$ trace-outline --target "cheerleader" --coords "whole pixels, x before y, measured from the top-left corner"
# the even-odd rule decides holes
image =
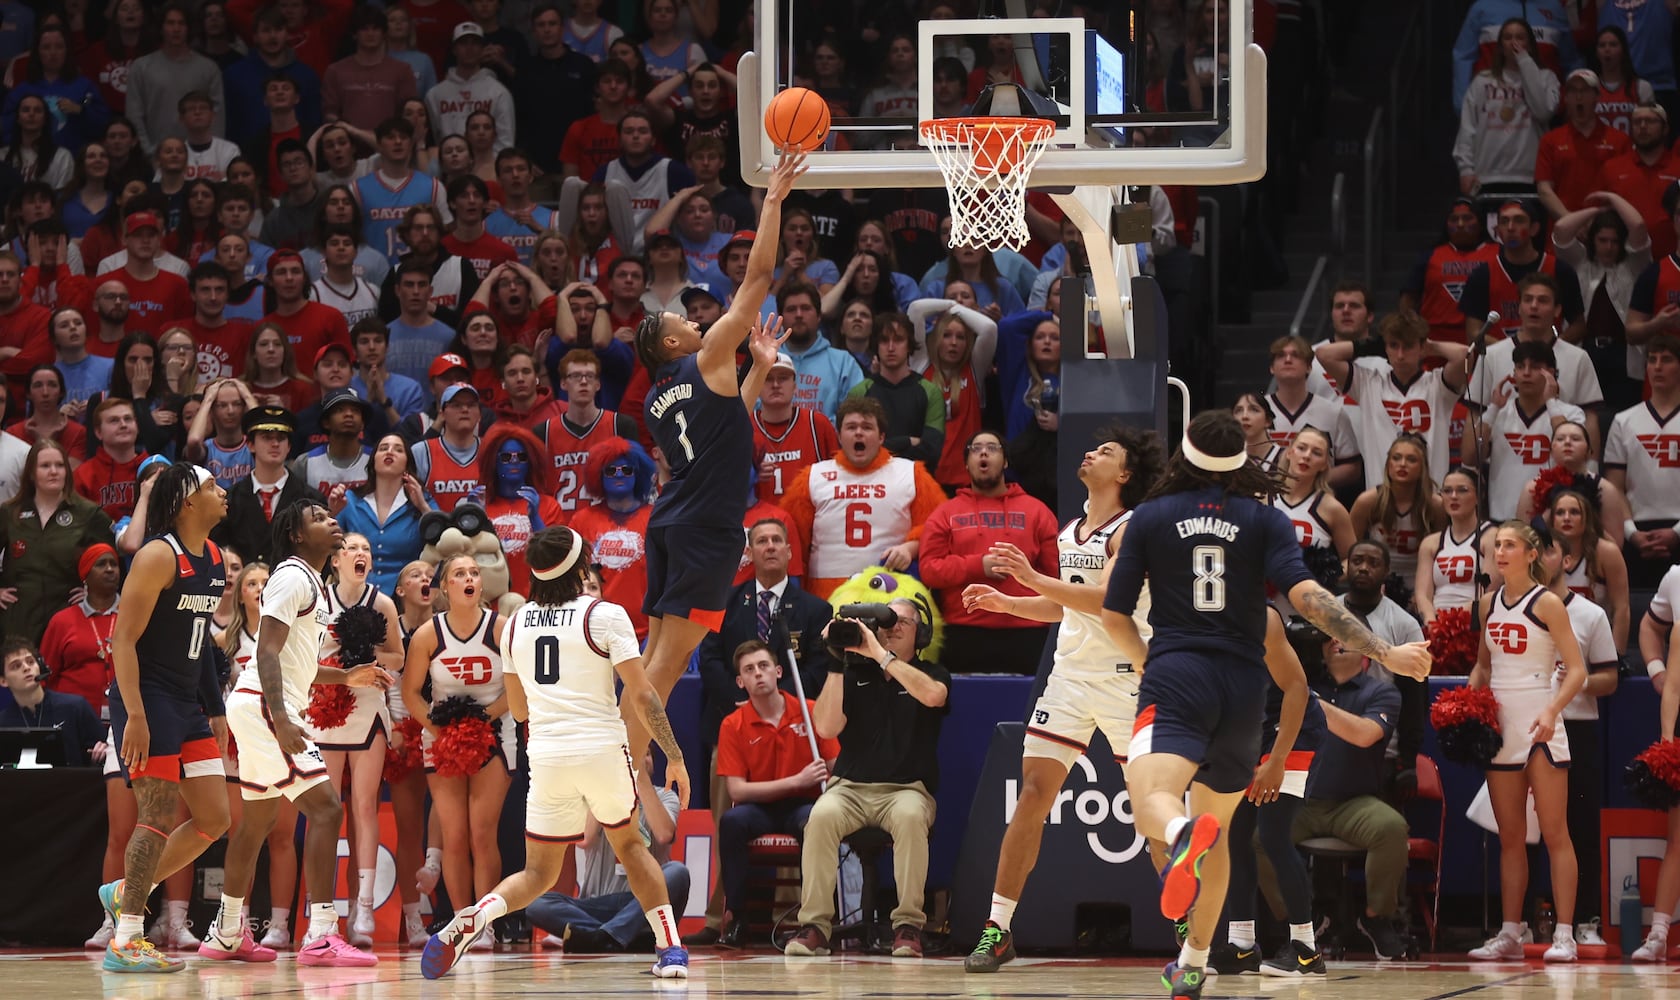
[[[1547,507],[1547,520],[1562,552],[1562,567],[1567,588],[1601,607],[1609,617],[1617,650],[1626,648],[1630,622],[1629,575],[1621,547],[1605,537],[1600,521],[1598,506],[1587,493],[1579,489],[1559,487],[1551,490]],[[1591,489],[1591,484],[1577,479],[1576,486]]]
[[[1445,527],[1424,539],[1419,548],[1414,595],[1416,609],[1425,622],[1432,621],[1440,610],[1469,608],[1475,605],[1483,592],[1482,576],[1489,577],[1488,589],[1499,585],[1493,552],[1492,524],[1483,517],[1481,479],[1475,470],[1457,466],[1443,478],[1440,493],[1447,522]]]
[[[1487,767],[1487,783],[1501,846],[1501,903],[1504,919],[1499,933],[1468,955],[1478,960],[1520,960],[1523,956],[1521,916],[1527,888],[1527,802],[1530,791],[1549,858],[1557,921],[1552,943],[1543,956],[1550,962],[1573,962],[1577,954],[1573,925],[1578,877],[1577,862],[1567,824],[1569,740],[1560,719],[1564,707],[1583,689],[1587,674],[1564,601],[1546,589],[1543,555],[1553,540],[1526,523],[1512,520],[1499,525],[1495,539],[1495,560],[1505,583],[1481,601],[1483,627],[1476,664],[1468,682],[1474,687],[1490,687],[1497,699],[1502,746]],[[1555,679],[1561,661],[1562,680]]]
[[[1402,432],[1389,447],[1381,485],[1360,493],[1350,512],[1356,537],[1380,540],[1386,544],[1391,554],[1391,571],[1400,574],[1403,580],[1415,577],[1421,540],[1445,527],[1446,517],[1429,468],[1426,442],[1416,434]]]
[[[1301,549],[1333,554],[1336,559],[1345,560],[1356,538],[1350,515],[1329,489],[1332,440],[1323,430],[1309,426],[1297,431],[1279,461],[1279,471],[1283,474],[1285,486],[1272,500],[1272,505],[1283,512],[1292,521]],[[1280,593],[1274,597],[1273,604],[1286,619],[1295,613],[1286,596]]]
[[[1285,448],[1272,440],[1270,431],[1274,420],[1272,411],[1263,394],[1258,392],[1244,392],[1238,398],[1230,410],[1244,431],[1246,447],[1249,455],[1261,468],[1269,473],[1277,471]]]
[[[411,636],[403,682],[403,697],[411,715],[422,721],[428,786],[442,830],[443,876],[450,899],[465,908],[498,884],[502,873],[497,834],[502,808],[516,762],[516,728],[508,714],[501,653],[497,645],[498,615],[485,607],[480,569],[471,555],[458,555],[445,560],[438,569],[449,608]],[[437,775],[431,749],[439,730],[430,720],[430,706],[456,695],[466,695],[485,708],[498,735],[490,758],[480,770],[467,777]],[[472,947],[492,950],[494,937],[485,934]],[[432,689],[431,704],[422,698],[421,688],[429,677]]]
[[[391,723],[384,690],[376,686],[347,688],[354,697],[354,708],[343,724],[329,729],[307,726],[308,735],[322,752],[330,785],[341,792],[347,771],[351,786],[347,813],[352,843],[356,889],[347,939],[354,947],[370,948],[375,927],[374,888],[379,845],[378,803]],[[366,580],[372,565],[371,543],[363,534],[345,534],[343,544],[328,563],[329,586],[324,589],[332,622],[351,606],[370,607],[384,615],[388,623],[384,642],[376,652],[378,665],[395,675],[403,669],[403,654],[394,602]],[[324,635],[319,657],[321,663],[335,663],[341,648],[331,629]]]
[[[403,909],[403,925],[400,938],[410,948],[422,948],[430,935],[421,914],[420,894],[432,892],[441,876],[442,847],[427,848],[426,779],[423,771],[417,768],[388,785],[397,834],[395,861],[397,872],[415,872],[413,881],[399,877],[397,881]],[[413,634],[432,619],[432,565],[418,560],[406,564],[397,575],[395,598],[400,611],[397,624],[405,654]],[[411,716],[399,687],[386,692],[393,728],[390,735],[391,749],[401,751],[404,739],[399,724]],[[428,842],[441,844],[441,834]]]
[[[1680,806],[1668,810],[1666,844],[1658,871],[1651,928],[1643,943],[1632,955],[1634,962],[1665,963],[1668,952],[1668,933],[1676,908],[1680,903]],[[1680,683],[1671,680],[1663,685],[1659,712],[1660,730],[1665,740],[1680,736],[1677,721],[1680,717]],[[1672,667],[1680,669],[1680,630],[1671,631],[1667,647],[1667,662]]]
[[[1592,474],[1597,467],[1593,459],[1591,445],[1585,425],[1567,420],[1553,429],[1551,440],[1552,469],[1564,469],[1574,477]],[[1633,517],[1625,494],[1609,479],[1597,479],[1604,533],[1619,549],[1623,543],[1623,522]],[[1556,472],[1546,470],[1532,480],[1519,495],[1516,518],[1527,521],[1546,508],[1546,499],[1535,495],[1537,485],[1556,476]]]

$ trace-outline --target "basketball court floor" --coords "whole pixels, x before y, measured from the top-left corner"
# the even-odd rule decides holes
[[[768,952],[723,954],[697,950],[689,980],[660,981],[648,975],[649,959],[620,956],[567,957],[525,950],[469,956],[447,979],[431,983],[421,978],[417,956],[382,950],[380,966],[368,969],[322,970],[298,967],[288,954],[274,965],[250,966],[192,961],[184,972],[160,976],[101,974],[98,955],[78,952],[17,952],[0,955],[0,996],[22,1000],[101,998],[105,1000],[239,1000],[243,998],[283,997],[304,1000],[406,1000],[410,998],[629,997],[676,993],[695,998],[798,998],[802,1000],[947,997],[1163,1000],[1158,960],[1020,959],[995,976],[966,975],[959,956],[913,960],[865,957],[788,959]],[[1357,998],[1361,1000],[1442,1000],[1475,994],[1479,998],[1643,1000],[1654,997],[1680,998],[1680,967],[1590,963],[1569,967],[1545,967],[1538,963],[1473,964],[1445,956],[1440,961],[1408,963],[1333,963],[1328,977],[1311,982],[1244,976],[1212,980],[1203,994],[1209,998]]]

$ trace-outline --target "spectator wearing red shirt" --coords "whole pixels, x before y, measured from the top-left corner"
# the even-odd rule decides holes
[[[733,651],[737,685],[748,694],[748,701],[722,721],[717,744],[717,776],[725,781],[733,806],[723,813],[718,825],[720,874],[727,911],[732,915],[719,943],[726,947],[740,948],[745,928],[744,909],[751,841],[774,832],[800,837],[840,748],[836,738],[816,739],[817,758],[812,757],[811,715],[816,703],[783,693],[779,686],[783,670],[764,641],[747,640]]]
[[[65,447],[72,471],[87,453],[87,434],[81,423],[71,418],[64,409],[68,391],[57,365],[45,363],[34,367],[28,374],[27,417],[7,425],[6,434],[31,444],[44,439],[56,440]]]
[[[656,470],[653,460],[637,445],[621,438],[612,438],[591,448],[582,481],[591,495],[603,498],[602,502],[574,511],[568,525],[589,543],[595,563],[601,566],[603,599],[626,608],[640,640],[645,640],[649,621],[642,608],[647,589],[646,540],[647,527],[652,508],[644,499],[651,494]]]
[[[126,328],[129,310],[129,293],[123,282],[107,277],[101,278],[92,295],[92,314],[97,320],[97,330],[89,336],[87,345],[89,353],[104,357],[115,358],[118,349],[128,332]]]
[[[515,345],[508,350],[499,370],[503,391],[494,402],[497,421],[516,425],[533,432],[567,412],[567,403],[554,398],[549,388],[541,384],[534,357],[530,349],[522,345]],[[557,526],[566,522],[563,516],[548,526]]]
[[[616,59],[608,59],[598,67],[595,83],[595,113],[574,122],[567,130],[561,146],[560,157],[564,177],[593,178],[598,171],[619,156],[618,124],[628,109],[632,83],[632,74],[628,66]]]
[[[1668,141],[1670,126],[1666,112],[1660,104],[1648,103],[1637,106],[1630,117],[1631,151],[1608,161],[1603,166],[1598,189],[1618,193],[1637,209],[1644,220],[1652,240],[1653,257],[1659,259],[1676,251],[1676,235],[1663,208],[1663,195],[1676,180],[1680,180],[1680,157],[1669,148]]]
[[[518,253],[504,241],[486,231],[485,222],[491,198],[489,187],[484,180],[471,173],[451,178],[446,187],[446,196],[453,219],[451,231],[441,241],[448,251],[469,261],[482,283],[496,265],[518,259]]]
[[[279,250],[270,255],[267,265],[268,280],[273,296],[273,307],[262,321],[275,323],[285,330],[297,358],[313,358],[327,344],[340,345],[351,354],[348,326],[344,314],[330,306],[308,299],[309,282],[302,256],[295,251]]]
[[[1059,573],[1056,515],[1016,484],[1004,481],[1008,464],[1001,437],[992,430],[974,432],[965,446],[970,485],[936,508],[924,523],[919,565],[922,582],[936,591],[946,621],[944,662],[965,665],[964,669],[985,669],[1026,674],[1036,671],[1048,634],[1048,626],[1009,615],[967,609],[961,596],[969,584],[986,583],[1011,596],[1028,597],[1037,594],[1007,575],[993,551],[999,546],[1014,546],[1042,575],[1054,577]]]
[[[485,276],[466,308],[467,313],[479,310],[487,311],[496,321],[504,343],[533,347],[544,333],[556,331],[558,300],[551,288],[530,268],[516,260],[509,260],[495,265]]]
[[[466,6],[454,0],[407,0],[399,6],[408,13],[412,26],[414,48],[430,56],[439,77],[443,75],[454,29],[457,24],[473,19]]]
[[[1400,310],[1416,312],[1430,324],[1430,339],[1444,342],[1463,343],[1466,337],[1465,318],[1458,305],[1468,276],[1480,265],[1490,265],[1498,259],[1499,245],[1488,239],[1485,225],[1477,213],[1474,200],[1468,197],[1460,197],[1453,200],[1446,222],[1446,238],[1423,254],[1409,274],[1400,291]]]
[[[48,327],[50,310],[29,301],[22,295],[22,266],[16,255],[8,250],[0,250],[0,373],[6,375],[13,397],[23,397],[27,392],[29,372],[37,365],[53,362],[53,349]]]
[[[73,478],[76,492],[101,507],[114,522],[130,516],[134,513],[136,482],[139,466],[144,456],[137,448],[139,429],[134,404],[127,399],[111,397],[98,403],[90,422],[98,437],[99,447],[90,458],[77,467]]]
[[[228,318],[225,313],[231,283],[227,270],[212,260],[194,266],[188,277],[188,286],[194,309],[192,318],[178,324],[192,335],[197,349],[197,381],[202,385],[224,378],[242,377],[253,324],[250,320]]]
[[[41,657],[48,671],[46,686],[57,692],[78,695],[87,700],[96,716],[104,716],[108,686],[114,675],[111,663],[111,641],[116,619],[120,566],[115,549],[110,544],[98,543],[87,547],[78,560],[78,576],[84,583],[86,593],[82,600],[57,612],[49,621],[41,640]]]
[[[157,214],[146,210],[129,215],[124,222],[126,261],[122,267],[108,273],[110,278],[122,283],[129,293],[127,331],[141,331],[155,336],[194,312],[186,281],[179,275],[160,269],[156,261],[161,252],[162,224]]]
[[[839,451],[838,436],[829,418],[814,408],[798,407],[793,404],[797,375],[791,357],[780,353],[767,374],[759,396],[759,408],[751,414],[754,431],[754,448],[758,461],[757,495],[763,501],[779,501],[799,471]]]
[[[1564,86],[1563,103],[1567,122],[1541,136],[1535,171],[1538,196],[1554,220],[1583,207],[1587,195],[1597,190],[1603,164],[1632,150],[1632,141],[1626,134],[1603,123],[1596,113],[1599,79],[1591,70],[1577,69],[1569,74]]]

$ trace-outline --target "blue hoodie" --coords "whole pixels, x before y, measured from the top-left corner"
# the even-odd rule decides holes
[[[297,84],[299,98],[297,117],[302,121],[321,122],[321,81],[315,71],[292,55],[291,62],[277,68],[270,68],[254,48],[246,56],[223,71],[225,114],[230,140],[242,146],[268,128],[269,114],[265,106],[266,82],[277,73],[287,76]]]
[[[818,410],[833,421],[838,406],[854,385],[863,382],[864,373],[850,353],[833,347],[820,331],[810,346],[800,352],[791,342],[784,344],[783,350],[792,358],[798,376],[793,404]]]
[[[23,98],[31,95],[41,97],[48,107],[48,118],[53,124],[53,141],[61,148],[77,152],[95,137],[102,136],[110,114],[96,85],[84,75],[76,73],[69,78],[56,81],[22,81],[8,93],[0,117],[0,132],[6,143],[14,142],[17,109]],[[62,98],[81,105],[83,109],[80,114],[68,115],[59,110],[57,103]],[[73,65],[66,70],[74,73]]]

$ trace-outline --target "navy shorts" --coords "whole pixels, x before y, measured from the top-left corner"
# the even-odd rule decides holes
[[[651,617],[677,616],[696,622],[715,632],[721,628],[724,611],[745,544],[743,529],[692,525],[667,525],[648,529],[646,550],[647,588],[642,610]]]
[[[118,759],[126,778],[148,777],[177,782],[185,778],[225,775],[221,755],[205,712],[196,698],[185,699],[175,696],[143,691],[142,697],[149,734],[148,761],[141,772],[130,774],[120,755]],[[113,752],[120,752],[129,717],[118,687],[114,684],[110,688],[109,708],[114,744]]]
[[[1261,754],[1267,674],[1263,665],[1245,663],[1229,655],[1192,652],[1169,652],[1149,657],[1139,690],[1138,709],[1129,749],[1132,761],[1150,753],[1166,753],[1197,762],[1201,766],[1194,780],[1218,793],[1240,792],[1248,787]]]

